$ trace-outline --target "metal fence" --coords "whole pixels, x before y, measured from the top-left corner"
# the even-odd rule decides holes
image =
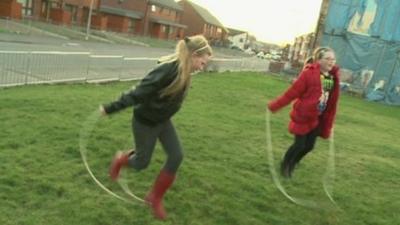
[[[0,87],[23,85],[43,83],[54,83],[78,81],[96,82],[110,80],[127,80],[140,79],[156,65],[157,58],[132,58],[121,55],[94,55],[89,52],[69,52],[47,51],[0,51]],[[226,59],[220,58],[215,58],[209,64],[206,70],[218,72],[229,71],[267,71],[270,63],[266,60],[255,58]]]

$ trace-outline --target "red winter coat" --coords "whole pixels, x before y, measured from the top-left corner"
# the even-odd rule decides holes
[[[322,91],[320,76],[320,66],[317,62],[306,66],[300,74],[297,80],[286,90],[284,94],[278,97],[269,103],[268,104],[268,108],[273,112],[275,112],[287,105],[294,100],[295,100],[290,114],[291,120],[288,128],[290,133],[297,135],[305,135],[319,125],[321,129],[319,136],[323,138],[329,138],[336,113],[337,103],[339,95],[339,69],[336,65],[329,73],[333,75],[334,83],[333,90],[329,97],[325,111],[320,116],[318,108],[319,101]]]

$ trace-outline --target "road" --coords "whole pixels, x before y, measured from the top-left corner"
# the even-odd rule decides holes
[[[70,80],[94,80],[117,79],[133,79],[142,77],[152,68],[156,65],[156,60],[161,56],[173,53],[174,48],[159,48],[130,45],[114,44],[95,42],[78,41],[44,36],[26,35],[22,35],[7,33],[0,33],[0,86],[9,86],[40,82],[52,82]],[[257,62],[260,60],[249,58],[246,59],[248,66],[242,67],[245,65],[238,56],[227,55],[219,52],[214,52],[214,59],[223,59],[218,66],[227,70],[235,70],[248,69],[265,70],[266,67],[265,62]],[[228,61],[233,58],[236,61]]]

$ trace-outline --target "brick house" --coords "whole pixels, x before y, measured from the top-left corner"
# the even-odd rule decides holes
[[[189,0],[182,0],[178,2],[182,7],[184,11],[182,19],[183,24],[187,25],[188,29],[186,31],[186,35],[190,36],[200,34],[204,35],[212,44],[218,45],[226,42],[227,38],[228,30],[220,23],[218,19],[214,16],[206,9],[194,3]]]
[[[58,24],[64,24],[68,25],[70,24],[83,25],[87,23],[91,0],[4,0],[7,1],[15,1],[22,5],[20,12],[23,17],[31,18],[46,21],[52,22]],[[100,0],[93,0],[94,9],[98,4]]]
[[[119,32],[123,32],[146,35],[156,38],[163,39],[174,39],[182,37],[186,28],[186,26],[180,23],[183,11],[181,6],[177,4],[174,0],[106,0],[102,0],[98,10],[102,17],[106,17],[108,21],[107,24],[107,29]]]
[[[174,39],[182,37],[187,26],[180,23],[183,11],[182,7],[173,0],[93,0],[91,26],[96,29],[121,32],[144,35],[148,35],[155,38],[166,39]],[[18,18],[18,12],[22,13],[22,17],[29,17],[64,25],[76,25],[85,26],[88,22],[91,0],[0,0],[0,16]]]
[[[0,3],[0,17],[3,17],[17,19],[21,19],[22,15],[21,16],[22,8],[22,4],[20,3],[16,0],[1,0]]]

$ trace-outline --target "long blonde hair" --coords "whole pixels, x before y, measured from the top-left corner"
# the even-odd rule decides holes
[[[171,84],[169,85],[161,91],[161,97],[168,96],[173,96],[182,90],[188,87],[191,81],[191,75],[192,61],[191,59],[193,54],[201,56],[207,54],[212,56],[212,49],[208,43],[207,39],[201,35],[194,35],[196,36],[186,37],[182,40],[178,41],[176,46],[175,53],[171,55],[165,56],[159,59],[159,63],[165,63],[172,62],[178,60],[178,74]]]

